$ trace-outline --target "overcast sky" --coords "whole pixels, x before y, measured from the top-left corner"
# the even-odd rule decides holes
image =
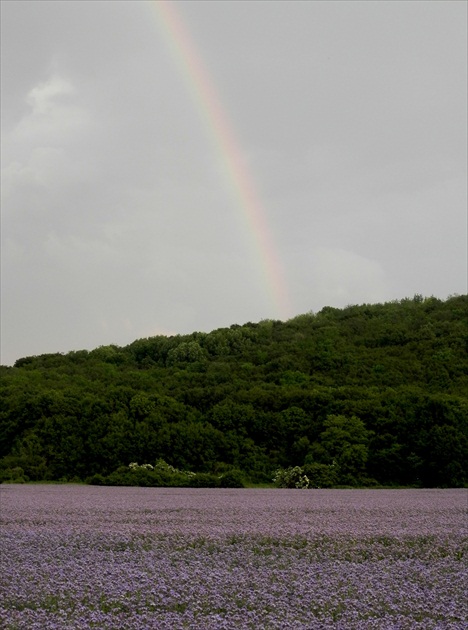
[[[93,348],[112,343],[124,346],[135,339],[160,334],[181,334],[265,319],[284,319],[328,306],[381,302],[420,294],[442,298],[467,291],[467,2],[429,1],[176,2],[175,10],[188,35],[184,41],[168,23],[169,8],[142,1],[5,1],[1,1],[2,35],[2,364],[35,354]],[[215,100],[264,215],[267,246],[252,220],[252,207],[239,191],[228,145],[222,143],[211,117]],[[209,97],[190,65],[188,39],[212,89]]]

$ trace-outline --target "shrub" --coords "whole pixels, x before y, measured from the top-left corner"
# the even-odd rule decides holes
[[[292,488],[305,489],[309,488],[309,480],[301,467],[297,466],[293,467],[290,467],[286,469],[278,469],[273,480],[276,485],[281,488]]]
[[[220,487],[220,478],[214,474],[206,473],[196,473],[189,478],[188,484],[190,487],[197,488],[213,488]]]
[[[93,476],[89,477],[86,479],[86,483],[90,485],[97,485],[101,486],[102,485],[106,485],[106,481],[104,476],[100,474],[94,474]]]
[[[233,469],[221,475],[220,480],[220,484],[219,484],[221,488],[243,488],[245,487],[242,474],[240,470]]]
[[[0,481],[7,483],[25,483],[29,481],[29,477],[25,474],[23,468],[17,466],[15,467],[7,468],[1,471],[0,472]]]
[[[241,488],[245,487],[241,471],[232,468],[221,475],[203,472],[183,471],[174,467],[160,458],[154,465],[146,464],[140,465],[134,461],[127,466],[120,467],[107,476],[96,474],[87,478],[86,483],[93,485],[159,487],[182,487],[205,488]]]
[[[319,488],[329,488],[337,486],[339,474],[338,467],[335,463],[330,465],[314,462],[304,464],[303,470],[305,475],[309,478],[309,483],[310,487]]]

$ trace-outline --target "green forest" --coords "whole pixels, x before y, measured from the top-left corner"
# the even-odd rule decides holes
[[[78,481],[151,485],[232,485],[273,483],[297,487],[306,477],[309,487],[361,486],[462,487],[468,484],[468,295],[454,296],[444,300],[416,296],[398,301],[338,308],[326,307],[319,312],[300,315],[285,322],[268,320],[191,334],[140,339],[123,348],[112,344],[95,349],[20,358],[13,367],[0,367],[0,479],[4,481]]]

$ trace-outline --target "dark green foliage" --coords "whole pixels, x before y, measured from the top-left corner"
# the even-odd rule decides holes
[[[5,468],[0,471],[0,483],[6,482],[7,483],[23,483],[28,482],[29,478],[21,467],[15,467],[11,468]]]
[[[335,486],[339,483],[339,472],[336,463],[328,464],[323,464],[311,461],[310,463],[306,462],[302,469],[309,480],[309,487],[318,488],[331,488]]]
[[[86,479],[87,483],[94,485],[129,486],[152,487],[181,487],[204,488],[244,488],[242,473],[236,469],[229,470],[222,475],[212,473],[187,471],[178,469],[168,464],[160,458],[154,466],[147,464],[139,465],[133,462],[128,466],[122,466],[108,475],[95,474]]]
[[[198,473],[189,479],[187,486],[197,488],[215,488],[220,487],[220,479],[216,475],[209,473]]]
[[[123,348],[112,345],[86,351],[21,358],[13,368],[0,367],[0,480],[34,480],[87,479],[92,483],[140,485],[187,485],[235,487],[247,480],[255,483],[270,483],[276,471],[301,468],[312,486],[359,485],[463,486],[467,484],[468,438],[468,296],[455,296],[445,301],[417,296],[397,302],[323,309],[319,313],[301,315],[284,323],[270,320],[190,335],[141,339]],[[129,470],[130,462],[155,462],[163,459],[172,470],[159,466]],[[196,478],[179,472],[191,470]]]
[[[369,433],[366,429],[363,421],[354,416],[348,417],[341,415],[329,415],[323,423],[324,430],[320,433],[319,440],[310,447],[305,461],[311,466],[316,462],[328,466],[330,471],[333,470],[336,482],[347,485],[358,485],[362,483],[365,473],[368,456],[368,437]],[[315,476],[319,475],[319,470],[315,469]],[[326,469],[321,469],[323,474]]]
[[[244,481],[242,472],[235,469],[233,469],[221,475],[220,479],[219,484],[221,488],[244,488]]]
[[[303,468],[299,466],[295,466],[284,469],[278,469],[275,474],[274,481],[276,486],[281,488],[296,489],[308,489],[310,484],[309,479],[305,473]]]

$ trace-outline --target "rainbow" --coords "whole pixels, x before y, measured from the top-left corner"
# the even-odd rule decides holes
[[[156,7],[159,23],[162,27],[173,56],[186,83],[192,98],[197,106],[214,143],[229,184],[249,230],[252,235],[263,278],[277,315],[282,319],[287,319],[292,316],[292,311],[283,269],[276,251],[265,209],[257,192],[256,187],[243,158],[242,152],[225,110],[222,106],[216,90],[200,55],[174,3],[169,0],[153,0],[152,4]]]

